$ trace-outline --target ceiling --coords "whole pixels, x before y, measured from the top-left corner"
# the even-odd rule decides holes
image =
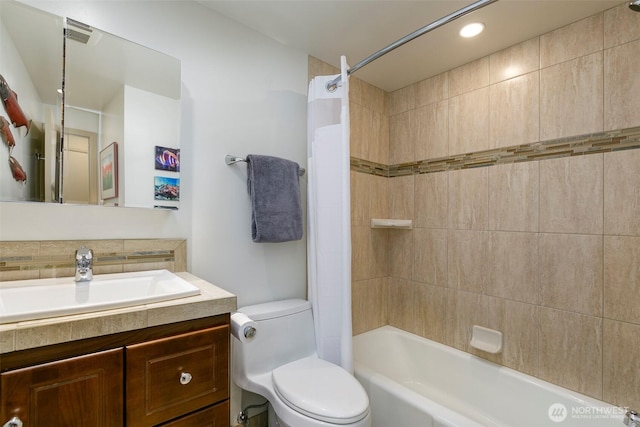
[[[422,27],[472,3],[472,1],[442,0],[288,0],[281,1],[265,0],[197,0],[202,4],[283,44],[302,51],[334,66],[339,66],[340,56],[346,55],[348,64],[353,65],[388,45]],[[357,71],[354,75],[386,91],[393,91],[573,22],[621,4],[622,0],[499,0],[408,43]],[[462,39],[457,33],[465,23],[479,21],[486,24],[485,32],[473,39]]]

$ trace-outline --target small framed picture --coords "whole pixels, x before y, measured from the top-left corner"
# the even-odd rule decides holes
[[[161,170],[175,172],[180,172],[180,150],[178,149],[159,146],[155,146],[155,170]]]
[[[174,178],[155,176],[154,179],[155,192],[154,195],[154,200],[175,201],[180,201],[180,181],[178,178]]]
[[[118,162],[117,143],[113,142],[101,151],[100,154],[101,199],[105,200],[106,199],[114,198],[118,196]]]

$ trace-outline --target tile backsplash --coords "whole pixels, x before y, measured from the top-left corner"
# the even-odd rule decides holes
[[[186,271],[186,239],[116,239],[112,240],[66,240],[44,241],[0,241],[0,281],[74,276],[75,272],[75,251],[83,245],[93,250],[93,270],[95,274],[113,273],[160,269],[166,269],[173,272]]]

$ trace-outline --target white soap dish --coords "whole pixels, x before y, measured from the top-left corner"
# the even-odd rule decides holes
[[[384,228],[407,229],[411,229],[412,225],[412,220],[398,219],[371,219],[371,228]]]
[[[486,352],[494,354],[500,353],[502,350],[502,334],[500,331],[494,330],[476,325],[473,325],[472,332],[472,338],[470,344],[473,347]]]

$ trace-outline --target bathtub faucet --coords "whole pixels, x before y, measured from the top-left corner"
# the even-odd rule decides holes
[[[637,411],[629,410],[626,413],[623,421],[626,426],[631,427],[640,427],[640,416]]]
[[[78,282],[90,281],[93,279],[92,272],[92,264],[93,254],[92,250],[83,246],[77,250],[75,256],[76,264],[76,268],[75,281]]]

